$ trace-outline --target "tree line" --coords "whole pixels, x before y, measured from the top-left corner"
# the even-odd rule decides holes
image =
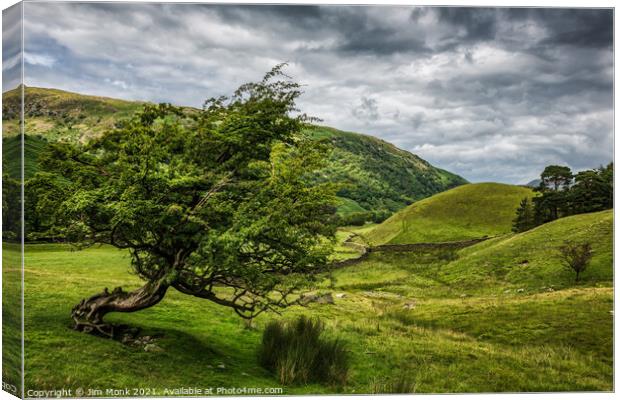
[[[608,165],[574,174],[569,167],[556,165],[547,166],[541,174],[540,183],[534,190],[536,196],[524,198],[517,209],[512,231],[517,232],[523,232],[545,223],[564,217],[577,214],[600,211],[613,208],[613,162]]]

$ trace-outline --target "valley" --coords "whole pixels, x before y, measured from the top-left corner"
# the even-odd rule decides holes
[[[32,241],[25,246],[25,386],[46,391],[61,387],[148,388],[157,396],[180,387],[214,387],[283,388],[283,394],[454,393],[577,391],[613,391],[613,210],[567,216],[520,233],[511,232],[516,210],[522,200],[538,195],[530,187],[493,183],[471,183],[381,139],[322,126],[310,126],[303,135],[328,142],[331,148],[328,163],[313,179],[341,184],[337,211],[340,221],[331,262],[363,258],[322,274],[306,291],[323,300],[263,314],[246,323],[232,310],[171,289],[159,305],[134,313],[113,313],[106,317],[112,323],[140,328],[145,343],[129,344],[72,331],[70,308],[86,295],[109,287],[138,288],[142,282],[132,271],[130,252],[102,244],[79,251],[55,236],[56,242]],[[348,383],[340,388],[315,383],[283,385],[256,361],[264,327],[273,319],[291,320],[301,315],[323,320],[330,335],[345,342],[350,360]],[[37,162],[51,142],[86,142],[130,118],[144,103],[79,95],[52,89],[27,88],[25,166],[27,179],[43,171]],[[5,177],[16,178],[19,174],[14,92],[4,94],[3,148]],[[558,248],[567,240],[592,243],[593,256],[579,283],[562,261]],[[5,241],[3,255],[3,292],[19,295],[14,277],[19,268],[19,246]],[[385,251],[379,246],[430,244],[410,251]],[[14,347],[18,332],[5,327],[5,346]],[[17,321],[19,310],[7,302],[4,317]],[[462,247],[457,242],[482,240]],[[451,241],[456,245],[432,246]]]

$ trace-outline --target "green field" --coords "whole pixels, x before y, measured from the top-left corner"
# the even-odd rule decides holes
[[[3,323],[2,336],[2,381],[8,385],[4,389],[16,395],[21,395],[21,347],[22,343],[21,326],[22,321],[21,306],[21,258],[20,245],[15,243],[3,242],[2,255],[2,271],[3,275],[2,286],[2,319]]]
[[[495,183],[481,183],[464,185],[438,194],[423,200],[418,201],[390,217],[366,236],[373,245],[388,243],[395,244],[405,243],[454,241],[495,235],[510,232],[516,209],[524,197],[532,196],[532,190],[524,187]]]
[[[332,272],[332,280],[325,279],[314,290],[346,295],[335,299],[335,304],[315,304],[287,309],[282,316],[262,315],[250,329],[230,310],[171,290],[158,306],[132,314],[110,314],[109,320],[143,328],[143,335],[162,335],[156,342],[164,351],[152,352],[70,330],[70,308],[82,298],[114,286],[138,287],[139,281],[129,273],[129,260],[125,252],[108,247],[98,247],[74,253],[67,245],[28,245],[26,257],[26,378],[26,390],[87,387],[153,388],[163,395],[163,389],[182,386],[215,387],[282,387],[272,375],[257,365],[256,352],[264,325],[270,318],[290,318],[300,314],[322,317],[331,331],[347,342],[352,362],[349,384],[341,389],[313,385],[284,387],[284,394],[380,392],[385,383],[401,378],[410,382],[411,390],[420,393],[519,391],[613,390],[612,333],[613,313],[612,210],[562,219],[522,234],[510,234],[457,251],[435,251],[420,253],[374,253],[364,262]],[[574,284],[571,272],[562,268],[553,248],[567,238],[594,240],[596,255],[581,284]],[[4,268],[5,285],[11,271]],[[348,236],[345,228],[340,239]]]

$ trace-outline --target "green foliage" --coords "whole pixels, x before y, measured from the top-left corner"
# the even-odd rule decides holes
[[[613,206],[613,163],[609,163],[606,167],[602,167],[592,170],[581,171],[575,175],[575,184],[571,187],[570,192],[571,213],[575,214],[599,211],[612,208]]]
[[[417,156],[375,137],[342,131],[322,126],[313,126],[305,131],[310,138],[327,140],[332,148],[327,165],[317,173],[319,181],[339,182],[342,186],[338,193],[339,197],[353,200],[362,209],[351,209],[345,205],[339,208],[339,213],[345,217],[348,213],[365,211],[388,215],[416,201],[457,186],[467,183],[463,178],[435,167]],[[376,221],[380,218],[375,217],[368,220]]]
[[[4,173],[2,181],[2,234],[4,240],[18,240],[21,236],[21,189],[20,181],[12,178],[8,174]]]
[[[366,235],[368,239],[373,245],[389,243],[441,242],[461,240],[495,235],[510,232],[514,215],[513,211],[524,197],[533,195],[531,189],[517,186],[492,183],[481,183],[464,185],[438,194],[413,204],[389,218]]]
[[[575,243],[568,241],[558,248],[565,266],[575,272],[575,282],[578,282],[580,274],[586,269],[593,256],[591,244],[589,242],[581,243]]]
[[[259,364],[276,374],[280,382],[285,385],[296,384],[306,384],[311,382],[324,383],[339,386],[345,385],[348,378],[349,358],[343,342],[337,339],[329,339],[324,337],[324,325],[319,319],[314,320],[301,316],[294,321],[287,323],[280,321],[271,321],[264,330],[262,342],[259,351]]]
[[[530,198],[526,197],[520,203],[516,213],[516,217],[513,222],[512,232],[523,232],[528,230],[536,226],[535,213],[534,207],[532,202]]]
[[[44,168],[62,176],[64,197],[54,213],[54,223],[63,228],[67,238],[81,246],[104,244],[130,250],[133,271],[146,282],[163,282],[184,293],[207,299],[234,309],[239,315],[250,318],[263,311],[288,306],[287,297],[296,289],[312,280],[312,275],[323,268],[331,251],[335,228],[335,187],[330,183],[313,184],[309,178],[313,172],[324,166],[327,147],[298,134],[306,125],[305,115],[295,116],[295,100],[301,93],[298,84],[286,78],[278,65],[262,81],[241,86],[232,97],[207,100],[203,112],[191,112],[168,105],[148,106],[120,127],[84,144],[63,142],[51,144],[41,158]],[[227,287],[230,292],[216,293],[214,286]]]
[[[573,178],[573,175],[569,167],[555,165],[547,166],[541,174],[541,181],[540,188],[551,189],[557,192],[557,191],[567,189],[571,183]]]
[[[339,226],[360,226],[364,225],[369,222],[376,223],[380,223],[389,217],[391,213],[386,210],[381,210],[375,211],[352,212],[339,216],[338,221]]]
[[[566,216],[603,210],[613,208],[613,162],[608,165],[597,169],[582,171],[575,175],[573,180],[573,175],[567,167],[550,166],[546,168],[541,175],[542,182],[536,190],[541,194],[533,199],[535,219],[535,226]]]

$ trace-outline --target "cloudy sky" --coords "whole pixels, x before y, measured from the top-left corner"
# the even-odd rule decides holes
[[[258,79],[276,63],[289,62],[288,73],[307,86],[300,102],[302,110],[336,128],[372,134],[423,157],[435,165],[457,173],[474,182],[485,181],[524,183],[535,178],[546,164],[566,164],[576,170],[595,167],[613,160],[613,18],[611,10],[578,9],[438,8],[344,6],[224,6],[181,4],[74,4],[25,3],[25,84],[128,99],[172,102],[181,105],[201,106],[205,98],[231,93],[239,84]],[[10,53],[4,52],[5,76],[10,77]]]

